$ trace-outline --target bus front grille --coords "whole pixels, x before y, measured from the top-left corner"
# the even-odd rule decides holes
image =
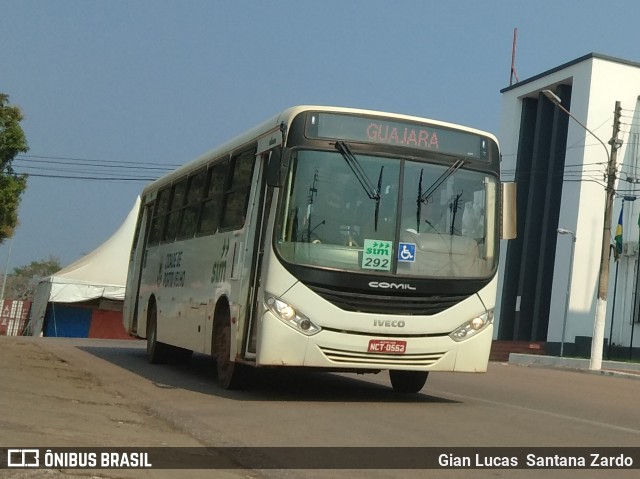
[[[319,347],[323,354],[330,360],[337,363],[343,363],[377,365],[381,367],[385,366],[429,366],[434,364],[446,354],[443,352],[411,354],[386,354],[370,353],[359,351],[344,350],[324,347]]]
[[[469,297],[470,295],[439,294],[418,296],[396,295],[384,295],[331,289],[308,284],[310,289],[323,298],[343,310],[357,312],[387,314],[412,315],[432,315],[442,312]]]

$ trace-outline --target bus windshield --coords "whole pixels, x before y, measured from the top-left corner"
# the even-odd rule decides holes
[[[295,150],[292,154],[290,171],[285,185],[277,237],[277,249],[284,260],[299,265],[358,272],[383,273],[388,275],[451,278],[485,278],[494,274],[496,257],[496,206],[497,178],[487,174],[465,169],[464,159],[460,159],[449,166],[394,157],[355,154],[359,174],[340,151]]]

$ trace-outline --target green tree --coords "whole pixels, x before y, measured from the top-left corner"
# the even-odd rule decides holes
[[[41,280],[55,273],[61,269],[61,265],[57,257],[51,256],[47,259],[38,261],[32,261],[29,265],[14,268],[13,272],[8,275],[6,284],[5,295],[5,299],[26,300],[33,300],[36,288]]]
[[[27,175],[17,175],[12,168],[12,162],[18,154],[28,152],[28,147],[25,135],[20,125],[23,115],[18,107],[9,104],[9,96],[0,92],[0,243],[12,235],[18,221],[18,208],[22,194],[26,187]]]

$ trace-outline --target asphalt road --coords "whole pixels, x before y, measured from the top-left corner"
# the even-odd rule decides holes
[[[374,447],[391,457],[398,447],[435,447],[439,448],[482,447],[631,447],[640,447],[640,380],[595,375],[582,372],[492,363],[486,375],[433,373],[421,394],[403,396],[392,392],[386,373],[363,375],[270,371],[258,373],[249,391],[225,391],[216,386],[211,359],[198,355],[185,365],[150,365],[145,360],[144,342],[104,340],[0,337],[0,440],[0,447],[216,447],[220,448],[323,447]],[[0,477],[12,478],[176,477],[395,478],[431,477],[438,478],[571,478],[638,477],[638,470],[531,470],[513,469],[420,470],[369,469],[365,459],[354,470],[280,469],[252,470],[250,461],[221,454],[218,461],[228,461],[229,470],[94,470],[0,471]]]

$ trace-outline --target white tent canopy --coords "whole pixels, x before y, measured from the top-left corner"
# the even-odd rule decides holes
[[[134,206],[119,229],[106,241],[95,250],[59,271],[53,275],[42,280],[37,287],[31,314],[31,331],[34,336],[39,336],[42,330],[46,310],[48,302],[76,303],[102,298],[116,300],[124,300],[129,257],[141,198],[137,198]]]

